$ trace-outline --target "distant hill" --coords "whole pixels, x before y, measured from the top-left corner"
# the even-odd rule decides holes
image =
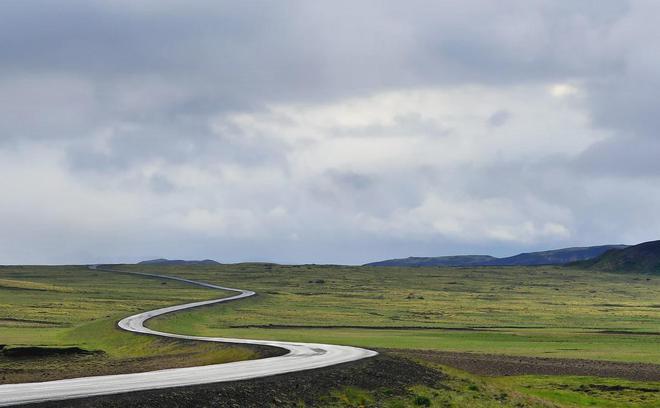
[[[172,260],[161,258],[158,259],[148,260],[140,262],[137,264],[146,265],[220,265],[220,263],[216,261],[208,259],[204,260]]]
[[[558,265],[587,260],[595,258],[611,250],[626,248],[626,245],[602,245],[604,246],[580,247],[566,248],[539,252],[523,253],[514,256],[502,258],[498,258],[486,255],[473,255],[430,257],[413,257],[398,259],[394,259],[369,263],[364,266],[397,266],[401,267],[444,266],[520,266],[543,265]]]
[[[599,257],[591,260],[576,263],[573,265],[592,269],[613,272],[630,272],[639,273],[660,274],[660,240],[643,243],[621,249],[615,249],[608,251]]]
[[[513,256],[504,258],[500,258],[486,263],[487,266],[514,266],[547,265],[557,265],[592,259],[602,255],[608,251],[613,250],[626,248],[626,245],[602,245],[604,246],[580,247],[576,247],[528,253],[523,253]]]
[[[370,263],[369,263],[364,266],[396,266],[403,267],[408,266],[412,267],[431,266],[471,266],[483,264],[493,260],[497,260],[497,258],[487,255],[458,255],[456,256],[426,257],[411,257],[399,259],[393,259]]]

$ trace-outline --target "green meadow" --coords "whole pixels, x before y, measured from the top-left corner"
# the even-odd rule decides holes
[[[179,276],[259,292],[254,298],[163,316],[147,323],[154,329],[187,334],[331,343],[368,347],[399,354],[409,350],[434,350],[651,363],[660,364],[660,277],[646,275],[602,273],[557,267],[512,268],[382,268],[306,265],[241,264],[214,266],[162,266],[120,265],[117,269]],[[133,313],[169,305],[219,297],[227,294],[167,280],[90,270],[74,267],[0,267],[0,343],[9,348],[30,346],[49,347],[78,347],[96,354],[18,359],[0,356],[0,382],[16,382],[213,363],[260,357],[262,352],[243,347],[166,340],[123,332],[116,328],[116,321]],[[611,378],[550,376],[479,377],[449,367],[437,366],[449,375],[444,388],[412,387],[408,396],[393,396],[360,389],[339,389],[327,398],[327,406],[438,406],[613,406],[657,407],[660,384]]]
[[[116,328],[116,322],[122,318],[141,311],[197,300],[218,297],[218,292],[174,282],[92,270],[79,266],[47,267],[0,267],[0,343],[6,351],[13,348],[38,347],[52,350],[70,347],[78,347],[90,353],[77,353],[62,355],[55,353],[47,357],[33,357],[11,358],[0,353],[0,383],[44,380],[68,377],[136,371],[190,365],[216,363],[254,358],[260,355],[254,351],[246,348],[159,339],[155,337],[135,335]]]
[[[556,267],[521,268],[378,268],[323,266],[281,266],[257,264],[243,264],[217,267],[179,268],[175,267],[155,268],[163,272],[257,291],[260,295],[253,299],[166,316],[152,321],[150,327],[183,333],[299,341],[326,342],[367,347],[429,349],[550,357],[582,358],[620,361],[660,363],[660,278],[643,275],[604,274]]]
[[[557,376],[517,376],[494,378],[479,377],[443,366],[435,366],[448,375],[441,387],[417,386],[410,387],[407,394],[398,396],[390,396],[387,389],[374,391],[350,387],[340,388],[327,397],[323,403],[323,407],[360,407],[377,406],[389,408],[444,407],[493,408],[497,407],[514,408],[551,408],[588,407],[611,408],[655,408],[660,406],[660,382],[645,382],[593,377]]]
[[[259,296],[248,300],[161,317],[150,322],[150,326],[162,330],[206,335],[332,343],[401,351],[418,349],[629,362],[660,363],[660,280],[657,276],[602,273],[557,267],[465,268],[377,268],[304,265],[291,266],[245,264],[214,267],[179,268],[175,267],[153,268],[162,272],[257,291]],[[378,406],[397,407],[437,406],[503,407],[657,407],[660,403],[660,383],[596,377],[540,376],[481,377],[438,365],[448,376],[442,388],[412,387],[407,396],[389,396],[385,393],[349,388],[337,390],[324,405],[342,407]]]

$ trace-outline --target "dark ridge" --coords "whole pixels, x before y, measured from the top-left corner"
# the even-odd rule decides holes
[[[656,274],[660,274],[660,240],[643,243],[621,249],[612,249],[606,252],[599,257],[588,261],[574,263],[571,266],[581,267],[587,269],[599,270],[609,272],[633,273]]]
[[[163,258],[148,260],[139,262],[138,264],[143,265],[220,265],[220,263],[216,261],[210,259],[200,260],[171,260]]]
[[[399,259],[393,259],[365,264],[364,266],[398,266],[402,267],[409,266],[417,267],[424,266],[478,266],[498,258],[487,255],[458,255],[456,256],[426,257],[411,257]]]
[[[626,249],[626,245],[603,245],[588,247],[576,247],[528,253],[522,253],[511,257],[499,258],[487,255],[467,255],[432,257],[413,257],[387,260],[365,264],[367,266],[423,267],[428,266],[470,267],[479,266],[526,266],[549,265],[562,265],[578,261],[588,260],[600,256],[610,250]]]

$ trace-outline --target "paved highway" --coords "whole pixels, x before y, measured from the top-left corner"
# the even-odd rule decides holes
[[[161,332],[149,329],[143,325],[150,318],[173,312],[197,307],[242,299],[256,295],[253,291],[224,287],[171,276],[134,272],[126,272],[98,268],[102,271],[128,273],[149,277],[174,280],[209,288],[237,292],[235,296],[168,307],[142,313],[124,318],[117,324],[120,328],[132,332],[173,338],[228,343],[263,345],[283,348],[289,352],[281,356],[261,359],[195,367],[170,369],[140,373],[89,377],[43,382],[0,385],[0,406],[5,406],[127,392],[249,379],[325,367],[375,356],[376,352],[361,348],[323,344],[286,342],[215,337],[200,337]],[[96,269],[96,265],[89,268]]]

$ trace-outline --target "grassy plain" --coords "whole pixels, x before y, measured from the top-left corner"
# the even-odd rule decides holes
[[[513,268],[359,268],[328,266],[283,266],[255,264],[213,267],[179,268],[154,268],[166,273],[258,291],[260,296],[249,300],[162,317],[149,323],[155,328],[196,334],[343,344],[377,348],[420,349],[635,362],[660,363],[660,280],[657,276],[601,273],[556,267]],[[372,404],[391,407],[437,406],[508,407],[588,406],[611,407],[656,407],[660,402],[660,383],[591,377],[541,376],[481,377],[442,367],[449,376],[441,388],[413,387],[407,396],[388,396],[382,392],[347,388],[338,390],[327,399],[327,406],[368,406]]]
[[[165,273],[255,290],[261,295],[249,300],[162,317],[151,322],[151,327],[188,333],[298,341],[326,342],[378,348],[401,348],[496,353],[546,357],[583,358],[620,361],[660,363],[660,278],[646,275],[626,275],[608,274],[554,267],[524,268],[381,268],[318,266],[281,266],[257,264],[242,264],[215,267],[155,268]]]
[[[489,408],[499,407],[522,408],[592,407],[611,408],[635,407],[640,408],[654,408],[660,406],[660,383],[652,383],[593,377],[553,376],[520,376],[493,378],[478,377],[446,367],[438,367],[448,374],[441,387],[419,386],[410,387],[406,395],[389,396],[386,390],[367,390],[350,387],[340,388],[325,399],[324,406],[331,407],[354,407],[377,406],[393,408],[436,407],[456,407]]]
[[[8,357],[0,352],[0,383],[41,380],[97,374],[147,370],[175,366],[217,363],[258,357],[257,352],[245,348],[165,340],[149,336],[141,336],[116,329],[116,322],[121,318],[141,311],[189,301],[219,297],[218,292],[169,281],[89,270],[85,267],[0,267],[0,345],[5,345],[5,350],[18,347],[42,347],[55,348],[78,347],[88,351],[102,351],[94,354],[53,355],[48,357]]]
[[[126,265],[117,268],[178,276],[258,291],[259,297],[160,317],[147,324],[154,328],[180,333],[343,344],[385,349],[421,349],[568,358],[580,358],[660,364],[660,277],[630,274],[610,274],[555,267],[515,268],[376,268],[309,265],[285,266],[262,264],[241,264],[216,266],[160,266]],[[114,327],[117,320],[139,311],[218,296],[218,292],[169,281],[88,270],[82,267],[0,267],[0,345],[76,346],[105,352],[102,357],[94,356],[16,360],[0,357],[0,383],[45,377],[88,375],[99,372],[99,362],[115,371],[159,368],[159,364],[192,365],[257,357],[257,352],[243,348],[175,342],[121,332]],[[371,402],[390,407],[427,406],[629,406],[646,407],[657,406],[660,384],[656,383],[590,377],[542,376],[480,377],[447,367],[440,367],[449,376],[441,388],[412,387],[406,396],[388,396],[386,391],[341,388],[328,397],[326,406],[362,406]]]
[[[549,400],[567,406],[593,406],[607,408],[632,407],[646,407],[651,408],[660,406],[660,383],[654,382],[645,382],[606,378],[567,376],[516,376],[499,378],[491,382],[511,390],[514,393],[520,393],[533,396],[543,400]]]

